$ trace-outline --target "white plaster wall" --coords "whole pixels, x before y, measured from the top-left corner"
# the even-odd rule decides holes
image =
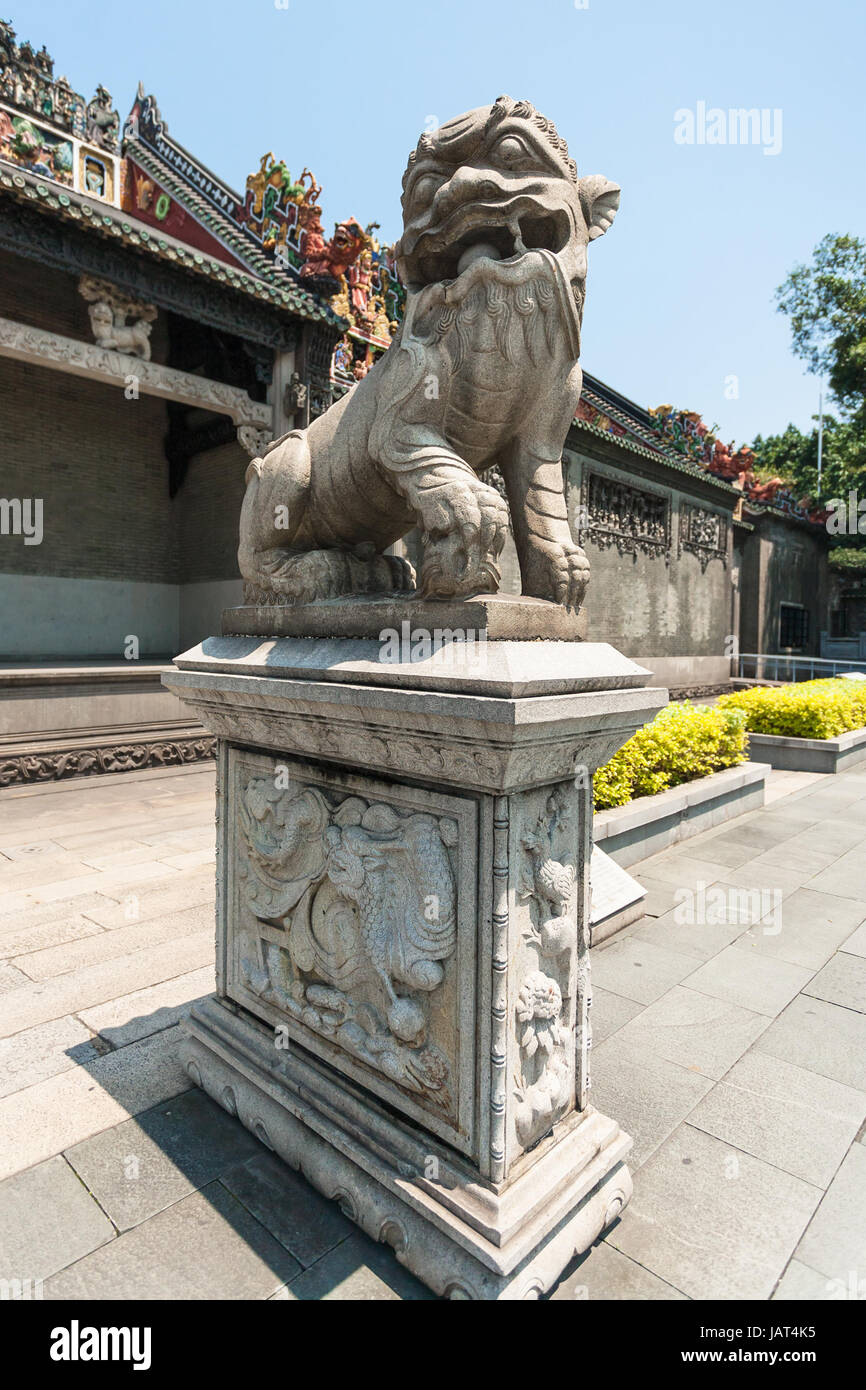
[[[184,651],[208,637],[221,634],[221,618],[223,609],[242,605],[242,580],[232,580],[187,583],[180,587],[180,623],[178,651]]]
[[[720,656],[690,655],[671,657],[658,657],[639,654],[635,655],[629,651],[628,655],[636,664],[649,670],[657,684],[669,687],[706,684],[718,684],[727,680],[731,673],[731,661],[729,657]]]
[[[84,657],[124,659],[124,640],[130,635],[137,636],[141,657],[177,653],[179,641],[179,586],[174,584],[34,576],[0,573],[0,659],[21,662],[49,660],[53,658]]]

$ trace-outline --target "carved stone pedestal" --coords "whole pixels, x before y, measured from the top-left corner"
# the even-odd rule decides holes
[[[375,683],[362,677],[380,649],[372,639],[214,638],[180,658],[166,683],[218,737],[217,995],[191,1014],[183,1055],[191,1077],[375,1238],[391,1243],[401,1261],[439,1295],[474,1299],[537,1297],[619,1212],[629,1198],[628,1136],[589,1104],[589,860],[591,848],[591,773],[664,703],[666,692],[644,688],[645,672],[607,646],[587,643],[488,642],[484,652],[451,649],[422,661],[379,665]],[[546,695],[544,649],[556,647],[551,693]]]

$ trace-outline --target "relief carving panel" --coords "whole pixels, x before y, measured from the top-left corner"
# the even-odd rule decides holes
[[[620,555],[636,555],[638,551],[650,555],[663,555],[667,561],[670,557],[671,521],[671,505],[668,496],[632,486],[598,473],[590,473],[587,482],[587,520],[584,535],[603,548],[614,547]]]
[[[723,514],[703,508],[684,501],[680,507],[679,530],[679,552],[687,551],[697,556],[703,574],[712,559],[720,559],[727,566],[727,519]]]
[[[514,1123],[517,1142],[524,1151],[536,1144],[571,1107],[575,1089],[575,1033],[578,968],[578,884],[574,850],[579,840],[576,819],[579,812],[574,787],[564,784],[525,795],[516,823],[516,837],[519,843],[516,888],[520,937],[519,968],[515,970],[515,1003],[516,1063],[514,1079]]]
[[[227,865],[230,873],[227,991],[232,997],[386,1098],[397,1087],[395,1103],[462,1147],[470,1144],[474,999],[458,982],[474,979],[475,806],[471,801],[344,776],[331,778],[308,767],[234,749],[230,755]]]

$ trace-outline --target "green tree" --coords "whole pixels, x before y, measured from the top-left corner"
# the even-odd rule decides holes
[[[866,241],[850,235],[827,234],[814,250],[810,264],[796,266],[776,292],[777,308],[790,318],[793,352],[808,364],[809,370],[826,378],[831,398],[839,414],[825,414],[821,489],[821,501],[847,496],[852,489],[866,495]],[[782,476],[795,492],[815,500],[818,496],[818,441],[817,418],[807,434],[790,424],[782,434],[755,438],[756,469],[761,477]]]
[[[797,496],[818,500],[818,432],[816,419],[811,432],[805,433],[790,423],[782,434],[755,437],[752,445],[755,455],[755,471],[763,482],[774,476],[781,476]],[[856,420],[842,421],[832,415],[825,415],[820,497],[824,502],[837,497],[846,497],[852,488],[866,496],[866,436]]]
[[[856,419],[866,435],[866,242],[854,236],[827,234],[814,250],[811,264],[796,266],[776,292],[779,310],[790,318],[794,353],[807,362],[811,371],[826,376],[831,394],[846,419]]]

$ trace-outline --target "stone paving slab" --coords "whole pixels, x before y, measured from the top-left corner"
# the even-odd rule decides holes
[[[750,947],[763,955],[771,956],[814,971],[820,970],[848,939],[861,922],[862,904],[806,888],[799,888],[784,900],[778,913],[768,913],[778,931],[769,931],[760,925],[753,926],[740,937],[738,943],[742,948]]]
[[[397,1262],[393,1254],[357,1231],[272,1297],[287,1301],[349,1300],[354,1301],[409,1300],[414,1301],[434,1301],[434,1296]]]
[[[658,1057],[634,1049],[622,1032],[592,1050],[592,1102],[602,1113],[615,1115],[624,1130],[633,1137],[634,1147],[628,1161],[632,1167],[640,1167],[690,1113],[712,1087],[712,1080]]]
[[[103,961],[46,981],[32,982],[22,975],[22,982],[6,997],[0,1017],[0,1035],[4,1036],[108,1001],[146,986],[156,979],[172,978],[202,967],[214,958],[213,927],[184,936],[179,936],[145,950],[135,951],[112,960]]]
[[[210,964],[202,968],[79,1012],[78,1016],[84,1025],[103,1042],[114,1050],[175,1025],[187,1014],[192,1004],[215,991],[215,967]]]
[[[598,1242],[567,1269],[550,1296],[552,1301],[575,1300],[682,1301],[686,1296],[622,1253],[603,1239]]]
[[[313,1265],[342,1241],[357,1233],[357,1229],[342,1212],[336,1202],[327,1200],[277,1157],[255,1143],[255,1153],[246,1161],[222,1173],[221,1182],[249,1211],[261,1221],[292,1254],[303,1268]]]
[[[693,957],[632,935],[625,939],[615,939],[607,949],[596,957],[593,969],[593,980],[603,988],[639,1003],[650,1004],[672,987],[694,972],[697,963]]]
[[[800,994],[764,1032],[756,1044],[757,1049],[791,1062],[809,1071],[866,1092],[866,1016],[831,1003]]]
[[[684,1123],[635,1175],[634,1195],[619,1224],[606,1238],[611,1244],[692,1299],[769,1299],[784,1267],[821,1198],[821,1189],[737,1149]]]
[[[596,1048],[632,1018],[642,1012],[643,1006],[634,1001],[612,993],[593,982],[591,1017],[593,1047]]]
[[[853,954],[862,957],[866,957],[866,921],[845,941],[843,949],[845,954]]]
[[[866,1013],[866,958],[839,951],[815,976],[803,992],[808,996],[821,999],[861,1013]]]
[[[640,939],[695,958],[697,963],[710,959],[738,938],[746,928],[744,924],[737,922],[701,922],[689,921],[681,903],[669,911],[653,919],[645,918],[636,924],[634,936]]]
[[[8,960],[60,945],[64,945],[101,932],[103,928],[80,913],[56,917],[50,921],[21,928],[13,920],[0,923],[0,952]]]
[[[175,1027],[99,1058],[86,1066],[74,1067],[0,1100],[0,1179],[31,1166],[64,1149],[190,1088],[190,1082],[178,1059],[179,1030]]]
[[[827,1188],[866,1117],[866,1094],[763,1053],[753,1050],[739,1060],[721,1082],[695,1108],[689,1117],[689,1123],[741,1150],[820,1187]]]
[[[720,1080],[729,1069],[769,1026],[770,1021],[765,1015],[696,991],[686,986],[675,986],[668,993],[630,1020],[617,1035],[637,1052],[658,1057],[714,1080]]]
[[[116,1230],[62,1157],[55,1156],[0,1184],[0,1279],[46,1279],[113,1239]]]
[[[837,1279],[847,1284],[853,1272],[858,1283],[866,1278],[866,1146],[855,1144],[844,1158],[817,1211],[808,1226],[795,1252],[797,1258],[829,1279]]]
[[[86,1024],[72,1015],[41,1024],[0,1040],[0,1098],[11,1095],[63,1071],[78,1066],[87,1066],[107,1050]]]
[[[254,1137],[204,1094],[194,1089],[67,1149],[64,1157],[120,1233],[133,1228],[218,1177],[225,1169],[255,1156],[261,1147]]]
[[[299,1273],[298,1264],[284,1247],[218,1182],[213,1182],[120,1236],[46,1281],[43,1297],[55,1300],[105,1299],[146,1300],[267,1299]]]
[[[811,978],[813,972],[807,968],[764,956],[752,949],[747,950],[734,943],[692,973],[688,982],[691,989],[774,1018],[793,998]]]
[[[789,1263],[776,1291],[772,1296],[774,1301],[824,1301],[835,1300],[840,1297],[840,1291],[835,1281],[810,1268],[797,1259],[792,1259]],[[858,1291],[854,1296],[863,1297]]]

